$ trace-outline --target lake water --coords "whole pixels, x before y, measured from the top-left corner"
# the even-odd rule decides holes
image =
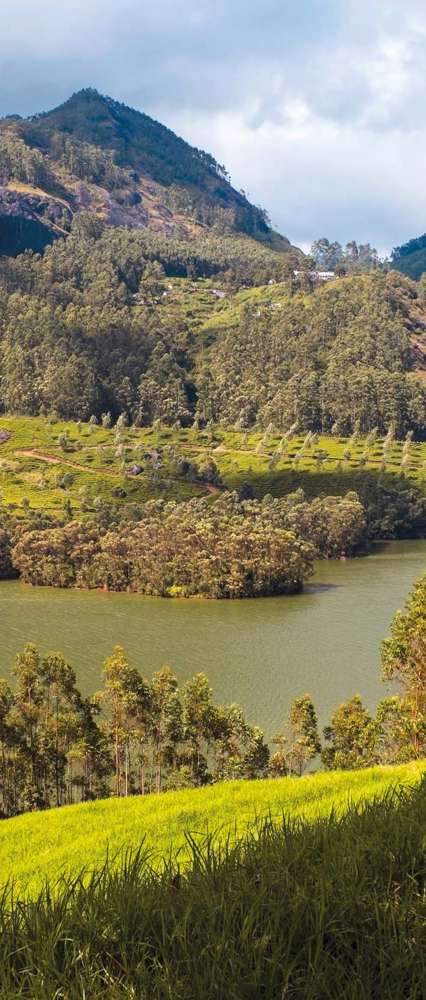
[[[116,643],[124,646],[131,662],[146,674],[169,662],[182,682],[200,670],[208,674],[217,701],[239,701],[250,721],[263,727],[268,737],[281,725],[293,697],[308,692],[312,695],[322,724],[326,723],[334,706],[358,692],[372,709],[386,690],[380,678],[379,643],[388,631],[390,621],[397,608],[402,608],[412,584],[426,571],[426,541],[408,541],[376,546],[368,558],[318,564],[314,579],[302,595],[241,601],[184,601],[147,598],[136,595],[32,588],[15,581],[0,582],[0,674],[10,676],[15,655],[27,641],[34,641],[42,651],[62,650],[75,668],[81,689],[87,694],[100,688],[102,662]]]

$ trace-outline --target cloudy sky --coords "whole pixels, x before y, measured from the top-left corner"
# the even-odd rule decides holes
[[[57,105],[73,92],[88,84],[152,115],[227,165],[235,186],[245,188],[252,200],[267,208],[276,227],[303,247],[319,236],[373,242],[382,253],[426,229],[426,5],[424,0],[185,0],[45,0],[0,0],[0,115],[16,112],[26,115]]]

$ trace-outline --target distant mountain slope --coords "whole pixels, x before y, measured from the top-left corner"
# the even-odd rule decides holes
[[[231,230],[271,245],[276,250],[285,251],[290,248],[290,242],[272,231],[265,212],[250,203],[245,195],[232,187],[224,167],[218,164],[211,155],[192,147],[169,129],[147,116],[89,88],[78,92],[56,109],[27,119],[11,116],[0,121],[0,252],[12,254],[21,251],[23,245],[38,250],[57,236],[68,233],[75,213],[87,211],[113,225],[124,225],[134,228],[149,228],[167,235],[188,239],[210,228]]]
[[[405,244],[394,249],[392,253],[392,263],[395,268],[417,281],[426,270],[426,233],[422,236],[412,239]]]

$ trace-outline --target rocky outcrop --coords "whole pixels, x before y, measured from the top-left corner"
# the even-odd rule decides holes
[[[68,228],[72,219],[72,210],[66,202],[53,196],[35,191],[27,191],[8,186],[0,186],[0,254],[15,256],[27,250],[41,252]]]
[[[66,223],[70,224],[73,212],[68,204],[64,201],[48,195],[34,192],[24,191],[8,186],[0,186],[0,216],[8,216],[40,222],[46,226],[63,228]]]

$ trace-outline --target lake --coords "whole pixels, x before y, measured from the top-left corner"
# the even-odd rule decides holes
[[[367,558],[317,564],[315,576],[302,595],[237,601],[185,601],[148,598],[136,595],[33,588],[16,581],[0,582],[1,675],[10,676],[15,655],[27,641],[34,641],[42,651],[62,650],[76,670],[79,684],[86,695],[100,688],[102,662],[116,643],[124,646],[131,662],[147,675],[169,662],[182,682],[200,670],[208,674],[217,701],[239,701],[251,722],[261,725],[268,737],[280,726],[294,697],[308,692],[312,695],[322,724],[326,723],[333,708],[356,692],[361,694],[371,709],[387,691],[380,678],[379,645],[397,608],[402,608],[410,588],[426,569],[426,540],[378,544]]]

